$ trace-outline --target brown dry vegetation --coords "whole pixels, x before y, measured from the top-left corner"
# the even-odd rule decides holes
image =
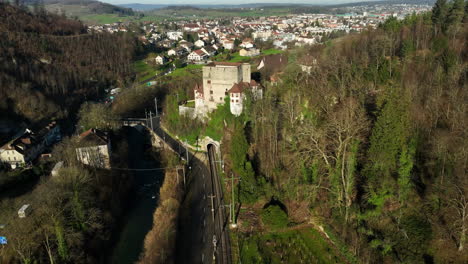
[[[160,190],[160,203],[153,216],[153,226],[149,233],[146,236],[144,244],[144,251],[140,258],[139,263],[174,263],[175,257],[175,246],[177,231],[178,214],[183,192],[180,184],[177,183],[176,171],[172,170],[170,171],[166,171],[164,183]]]

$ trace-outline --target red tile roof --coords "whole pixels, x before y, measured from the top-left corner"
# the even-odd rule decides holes
[[[193,51],[198,55],[201,56],[205,54],[201,49]]]
[[[243,86],[236,83],[237,84],[234,84],[232,88],[229,91],[229,93],[242,93],[243,89]]]
[[[250,83],[244,82],[240,82],[242,83],[237,83],[233,85],[233,87],[227,92],[232,93],[241,93],[246,89],[251,87]]]

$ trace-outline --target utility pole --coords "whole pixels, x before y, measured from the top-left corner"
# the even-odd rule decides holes
[[[230,206],[230,215],[231,227],[234,228],[237,226],[235,216],[235,200],[234,183],[234,179],[239,179],[240,181],[240,177],[234,177],[233,173],[231,173],[231,178],[230,176],[231,182],[231,186],[232,198]]]
[[[158,108],[157,101],[157,97],[154,98],[155,104],[155,109],[156,113],[155,116],[158,117]]]
[[[186,139],[185,141],[186,147],[185,145],[186,149],[186,156],[187,166],[189,163],[189,158],[188,147],[188,143]]]
[[[211,198],[211,209],[213,222],[214,224],[215,218],[215,213],[214,202],[214,198],[217,196],[213,195],[211,195],[207,197]]]
[[[181,156],[180,145],[180,143],[177,139],[178,147],[178,152],[179,158]]]
[[[179,172],[181,169],[183,174],[184,187],[185,189],[186,183],[186,177],[185,170],[185,166],[177,166],[177,182],[178,180],[179,176]]]
[[[154,131],[153,128],[153,124],[152,113],[150,110],[149,114],[150,118],[151,130]]]
[[[147,109],[145,107],[145,114],[146,126],[149,126],[148,117]]]

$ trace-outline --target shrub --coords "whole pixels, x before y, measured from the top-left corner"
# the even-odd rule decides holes
[[[272,205],[264,209],[261,213],[261,217],[264,224],[270,228],[275,229],[277,229],[282,228],[287,226],[289,222],[288,217],[284,211],[277,205]]]

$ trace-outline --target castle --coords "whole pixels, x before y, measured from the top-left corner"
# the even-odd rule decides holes
[[[247,89],[251,89],[255,97],[261,97],[262,92],[256,81],[251,79],[251,68],[250,64],[246,63],[218,62],[212,62],[203,67],[203,85],[196,85],[194,90],[195,100],[195,115],[204,117],[210,112],[216,109],[217,105],[225,103],[225,97],[228,96],[230,101],[230,110],[232,114],[238,116],[242,113],[243,107],[243,102],[245,95],[244,91]]]

